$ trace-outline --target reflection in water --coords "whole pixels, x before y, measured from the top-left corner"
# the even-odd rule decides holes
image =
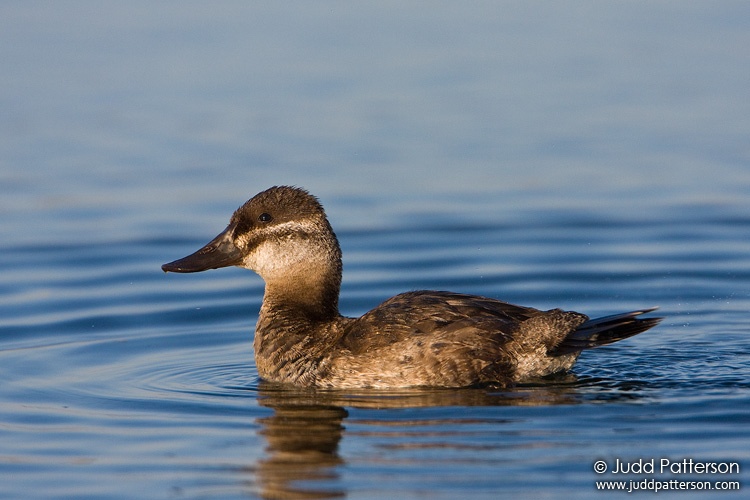
[[[429,389],[340,391],[291,388],[262,382],[259,388],[259,403],[274,410],[273,415],[256,420],[261,426],[260,434],[267,440],[266,457],[259,462],[257,468],[257,482],[263,498],[276,499],[296,499],[341,497],[346,495],[346,489],[340,478],[340,470],[345,461],[339,454],[339,443],[345,433],[344,420],[350,415],[345,408],[386,409],[440,407],[517,406],[547,406],[576,404],[586,402],[572,374],[543,385],[535,385],[494,392],[486,389]],[[403,439],[403,446],[408,446],[415,436],[414,427],[428,422],[419,420],[377,421],[370,412],[368,420],[356,422],[365,425],[388,425],[392,430],[388,436]],[[456,416],[439,422],[445,429],[460,435],[464,424],[477,421]],[[492,424],[503,425],[503,419],[493,419]],[[403,432],[393,431],[394,424],[404,428]],[[431,424],[435,423],[434,417],[428,417]]]
[[[289,400],[277,399],[273,403],[263,400],[262,404],[275,410],[273,416],[257,419],[262,426],[260,433],[268,440],[267,457],[259,462],[257,472],[263,498],[286,499],[325,498],[344,496],[344,491],[340,489],[321,487],[315,483],[325,483],[336,484],[338,477],[336,467],[344,462],[338,455],[338,445],[343,432],[343,420],[348,414],[346,410],[340,407],[323,404],[318,405],[290,398]],[[310,487],[305,487],[304,483],[312,483]]]

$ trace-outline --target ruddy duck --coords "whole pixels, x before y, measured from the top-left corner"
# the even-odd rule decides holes
[[[415,291],[396,295],[357,319],[340,315],[338,301],[342,276],[341,249],[320,202],[302,188],[278,186],[259,193],[235,211],[226,229],[196,253],[162,266],[165,272],[189,273],[235,265],[255,271],[265,282],[265,291],[255,332],[254,347],[258,374],[265,380],[302,386],[337,388],[369,387],[374,388],[430,386],[434,387],[497,386],[501,387],[571,369],[582,350],[624,339],[654,327],[662,318],[638,318],[652,308],[592,320],[583,314],[556,309],[545,311],[513,305],[490,298],[442,291]]]

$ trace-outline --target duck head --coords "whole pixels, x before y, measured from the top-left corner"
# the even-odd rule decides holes
[[[291,299],[299,301],[302,296],[307,301],[324,301],[336,307],[341,279],[341,252],[338,242],[319,201],[303,189],[285,186],[277,186],[262,192],[252,198],[234,212],[226,229],[207,244],[192,254],[161,266],[165,272],[189,273],[231,266],[237,266],[252,270],[261,276],[266,284],[266,297]]]

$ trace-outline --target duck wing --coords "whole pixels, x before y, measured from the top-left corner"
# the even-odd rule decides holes
[[[424,291],[405,292],[389,299],[359,318],[350,323],[342,341],[354,353],[362,352],[384,347],[411,337],[429,337],[436,341],[467,334],[467,329],[474,330],[474,336],[478,334],[494,343],[503,344],[510,341],[514,333],[518,331],[519,325],[530,319],[544,313],[533,308],[518,306],[485,297],[440,291]]]

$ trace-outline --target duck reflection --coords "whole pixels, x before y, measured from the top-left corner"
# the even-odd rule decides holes
[[[314,402],[299,398],[286,399],[278,397],[260,401],[262,405],[274,408],[274,415],[257,419],[262,427],[260,433],[267,441],[267,457],[259,461],[257,473],[264,498],[283,499],[329,498],[344,496],[344,491],[336,488],[327,488],[320,485],[327,484],[337,485],[338,481],[337,467],[344,462],[338,455],[338,446],[344,430],[342,423],[349,413],[342,407]]]
[[[344,497],[347,493],[340,474],[345,461],[339,454],[339,444],[345,432],[344,420],[350,415],[345,408],[368,409],[393,409],[431,407],[514,406],[568,405],[582,402],[576,389],[574,376],[557,377],[554,384],[523,387],[497,392],[486,389],[432,389],[337,391],[329,390],[299,389],[261,382],[259,386],[259,403],[274,410],[273,415],[256,420],[261,426],[260,434],[267,440],[266,456],[259,461],[256,471],[261,497],[271,499],[307,499]],[[449,418],[441,419],[440,423],[460,435],[461,425],[467,423],[465,411],[456,411]],[[399,424],[405,428],[404,439],[413,438],[415,425],[420,425],[418,420],[411,422],[399,420]],[[370,413],[366,421],[377,425]],[[430,419],[431,425],[436,422],[433,415]],[[494,424],[503,420],[493,419]],[[394,436],[391,426],[390,436]]]

